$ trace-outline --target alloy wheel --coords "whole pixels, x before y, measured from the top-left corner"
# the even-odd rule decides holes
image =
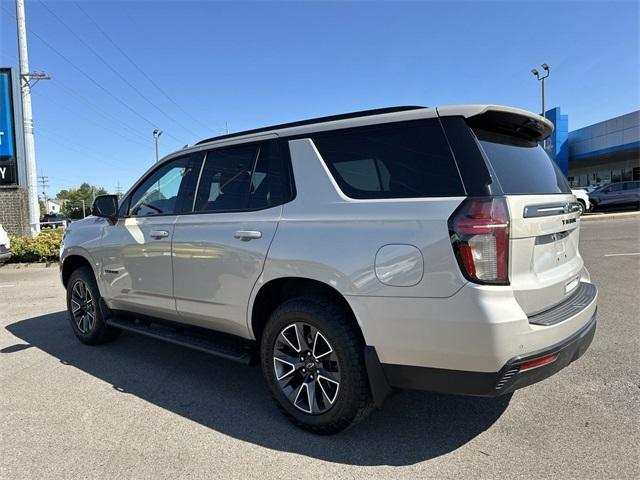
[[[337,354],[326,337],[316,327],[304,322],[296,322],[290,324],[282,329],[275,340],[273,359],[275,377],[284,395],[292,405],[303,412],[313,415],[325,414],[335,403],[340,387],[340,368]]]
[[[73,284],[71,298],[71,313],[78,329],[82,334],[86,334],[90,333],[95,322],[95,302],[87,285],[83,280],[78,280]]]

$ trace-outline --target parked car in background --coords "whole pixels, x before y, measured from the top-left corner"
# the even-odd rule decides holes
[[[589,194],[589,198],[592,205],[592,209],[604,209],[631,205],[640,208],[640,181],[626,181],[605,185],[595,190]]]
[[[2,264],[9,260],[11,256],[10,240],[8,234],[0,223],[0,264]]]
[[[572,189],[571,192],[575,195],[580,208],[580,214],[583,214],[591,209],[591,205],[588,194],[585,190],[579,189]]]
[[[579,251],[580,215],[565,177],[539,144],[554,130],[550,120],[519,109],[490,105],[466,105],[433,108],[398,107],[319,118],[207,139],[166,157],[152,167],[120,201],[115,195],[97,196],[89,218],[75,222],[66,230],[61,251],[61,277],[66,290],[70,327],[81,343],[93,345],[113,340],[125,329],[249,364],[259,363],[274,400],[295,424],[317,433],[337,433],[361,419],[395,387],[484,396],[504,395],[557,373],[584,353],[595,334],[597,293]]]
[[[63,214],[59,213],[51,214],[46,214],[42,217],[40,221],[41,225],[41,229],[50,228],[58,228],[60,227],[65,228],[72,222]]]

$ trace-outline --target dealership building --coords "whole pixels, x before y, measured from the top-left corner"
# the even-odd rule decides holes
[[[567,176],[572,187],[596,186],[623,181],[640,180],[640,110],[606,120],[572,131],[568,130],[569,119],[568,115],[561,114],[559,107],[548,111],[546,115],[556,127],[546,146],[547,151]]]

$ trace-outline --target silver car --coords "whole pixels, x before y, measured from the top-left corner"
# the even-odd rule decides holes
[[[395,107],[313,119],[212,138],[170,155],[154,166],[118,201],[114,195],[96,198],[92,216],[74,223],[66,230],[61,253],[61,271],[72,330],[85,344],[99,344],[113,339],[124,330],[166,340],[248,364],[259,363],[274,400],[295,424],[317,433],[334,433],[355,424],[374,406],[380,407],[393,387],[483,396],[503,395],[552,375],[582,355],[595,335],[597,294],[578,250],[580,219],[578,208],[566,180],[539,144],[554,128],[546,118],[518,109],[488,105],[435,107]]]

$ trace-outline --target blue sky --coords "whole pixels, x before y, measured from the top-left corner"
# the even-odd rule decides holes
[[[499,103],[540,111],[540,91],[530,69],[546,61],[552,69],[548,84],[547,106],[560,106],[569,116],[571,130],[640,108],[638,2],[341,2],[193,2],[79,1],[80,6],[109,35],[120,51],[104,36],[73,1],[27,0],[27,20],[31,70],[44,70],[54,78],[34,87],[33,100],[38,170],[49,176],[49,196],[86,180],[114,192],[119,182],[124,191],[154,162],[153,127],[162,128],[161,155],[206,137],[222,133],[227,122],[230,132],[321,115],[385,106],[406,104]],[[0,65],[17,66],[13,0],[0,0]],[[168,97],[155,87],[140,71],[152,79]],[[74,36],[54,15],[73,29]],[[70,60],[74,67],[51,48]]]

